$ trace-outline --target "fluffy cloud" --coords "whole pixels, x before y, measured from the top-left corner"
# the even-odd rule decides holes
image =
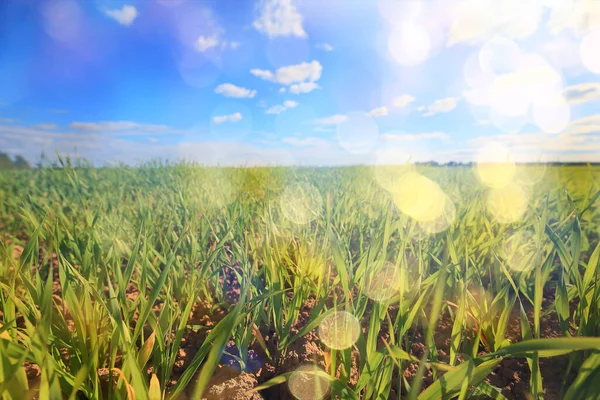
[[[412,96],[407,94],[403,94],[405,95],[398,96],[393,99],[393,104],[395,107],[402,108],[406,107],[413,102],[414,102],[415,98],[415,97]]]
[[[268,114],[279,114],[284,111],[296,107],[300,104],[297,102],[289,100],[288,100],[283,103],[284,104],[274,106],[266,110],[267,115]]]
[[[307,37],[306,33],[303,28],[302,23],[303,17],[297,10],[293,0],[263,0],[259,6],[259,15],[253,23],[254,28],[270,37],[286,36]]]
[[[441,113],[445,113],[450,111],[456,108],[459,98],[455,97],[448,97],[443,99],[437,100],[426,108],[427,111],[422,115],[426,117],[435,115]]]
[[[317,48],[326,52],[330,52],[334,50],[333,46],[327,43],[320,43],[316,45]]]
[[[331,116],[318,119],[313,122],[318,125],[336,125],[343,122],[347,120],[347,116],[342,114],[336,114]]]
[[[600,82],[592,82],[588,83],[577,84],[567,87],[564,91],[564,95],[567,101],[573,104],[578,104],[599,99],[600,97]]]
[[[215,93],[220,94],[226,97],[241,98],[252,98],[256,95],[257,91],[248,89],[241,87],[235,85],[230,83],[224,83],[226,84],[221,84],[215,88]]]
[[[218,36],[214,35],[209,37],[203,36],[199,36],[196,41],[195,46],[196,44],[196,49],[201,52],[204,52],[212,48],[217,47],[220,43]]]
[[[600,114],[595,114],[572,121],[562,132],[556,135],[549,135],[545,133],[531,133],[503,134],[492,136],[487,135],[471,139],[468,143],[471,147],[467,149],[473,156],[479,147],[492,141],[497,141],[509,147],[515,161],[532,162],[540,159],[551,161],[600,161]]]
[[[367,113],[368,116],[375,117],[387,116],[389,114],[388,109],[386,106],[384,106],[377,108],[373,109]]]
[[[514,39],[524,39],[535,33],[545,10],[544,4],[536,1],[522,2],[510,0],[500,2],[496,1],[464,0],[456,3],[456,7],[448,14],[451,18],[449,35],[447,44],[450,46],[459,43],[475,44],[483,42],[496,35]]]
[[[289,87],[289,91],[294,94],[297,94],[308,93],[316,89],[320,88],[320,86],[314,82],[302,82],[304,83],[294,84]],[[285,92],[285,88],[282,88],[282,91]]]
[[[205,36],[201,35],[196,39],[195,46],[196,50],[203,53],[211,49],[215,48],[219,48],[220,50],[224,50],[228,48],[232,49],[236,49],[240,46],[239,42],[232,41],[228,41],[221,38],[219,34],[214,34],[210,36]]]
[[[232,114],[220,116],[216,116],[212,118],[212,122],[215,124],[220,124],[226,122],[236,122],[242,120],[243,118],[242,114],[238,112]]]
[[[401,134],[385,133],[380,135],[379,140],[386,142],[412,142],[424,140],[440,139],[445,140],[449,138],[447,134],[443,132],[430,132],[426,133],[406,134]]]
[[[107,16],[113,19],[122,25],[127,26],[131,25],[138,15],[137,9],[133,6],[129,5],[125,5],[120,9],[105,10],[105,13]]]
[[[547,24],[549,30],[555,34],[560,33],[566,30],[570,30],[577,34],[582,34],[588,31],[600,28],[600,2],[591,0],[584,0],[574,2],[566,1],[555,5],[552,9]]]
[[[304,62],[299,64],[282,67],[273,72],[268,70],[252,69],[250,72],[254,75],[264,80],[277,83],[284,85],[288,85],[305,82],[314,82],[320,79],[322,71],[322,66],[318,61],[314,60],[310,62]]]

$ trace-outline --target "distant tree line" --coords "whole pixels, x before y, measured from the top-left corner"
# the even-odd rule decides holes
[[[27,160],[23,157],[19,155],[15,156],[14,159],[8,155],[4,153],[0,152],[0,169],[31,169],[31,166]]]

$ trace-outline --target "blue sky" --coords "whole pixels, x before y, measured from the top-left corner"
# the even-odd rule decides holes
[[[281,164],[332,165],[436,160],[441,162],[475,160],[480,148],[492,142],[508,147],[516,160],[600,160],[600,51],[600,1],[543,0],[494,2],[489,0],[375,1],[247,0],[94,0],[8,0],[0,3],[0,151],[36,160],[42,151],[82,156],[99,165],[116,161],[135,163],[156,158],[186,159],[208,164]]]

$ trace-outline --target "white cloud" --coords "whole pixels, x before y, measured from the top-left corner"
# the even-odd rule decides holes
[[[206,36],[202,35],[197,38],[195,44],[195,48],[200,52],[205,52],[211,49],[216,49],[218,48],[223,51],[229,48],[234,50],[238,48],[241,44],[235,41],[229,41],[222,39],[218,33],[216,33],[210,36]]]
[[[282,138],[282,142],[296,147],[302,147],[313,146],[321,144],[326,142],[328,142],[324,140],[319,138],[313,137],[309,137],[301,139],[301,138],[290,137]]]
[[[333,46],[327,43],[320,43],[316,45],[317,48],[326,52],[330,52],[334,50]]]
[[[220,116],[216,116],[212,118],[212,122],[216,124],[220,124],[226,122],[235,122],[239,121],[243,119],[242,114],[238,112],[232,114]]]
[[[239,87],[233,84],[228,83],[218,85],[215,89],[215,93],[220,94],[226,97],[241,98],[252,98],[256,95],[257,91],[248,89],[247,88]]]
[[[567,70],[571,73],[576,73],[581,71],[585,72],[580,55],[580,43],[569,35],[565,34],[560,34],[562,35],[550,37],[548,41],[539,47],[539,52],[545,57],[554,65],[564,70]]]
[[[393,100],[393,104],[395,107],[402,108],[406,107],[413,102],[414,102],[415,98],[413,96],[406,94],[395,97]]]
[[[560,33],[566,30],[570,30],[579,35],[583,34],[588,31],[600,28],[600,2],[591,0],[583,0],[579,1],[566,1],[558,4],[552,9],[547,24],[549,31],[555,34]]]
[[[56,124],[50,123],[39,123],[32,126],[35,128],[46,130],[54,130],[58,129],[58,126]]]
[[[304,83],[294,84],[289,87],[289,91],[294,94],[297,94],[308,93],[316,89],[320,88],[320,86],[314,82],[302,82]],[[285,88],[281,88],[280,92],[285,92]]]
[[[268,70],[252,69],[250,72],[254,75],[262,79],[284,85],[290,85],[295,83],[310,82],[314,82],[320,79],[322,71],[322,65],[316,60],[309,62],[304,62],[299,64],[282,67],[273,72]]]
[[[270,37],[286,36],[307,37],[306,33],[303,28],[302,23],[303,17],[297,10],[293,0],[262,0],[259,6],[259,16],[253,23],[254,28]]]
[[[113,19],[122,25],[127,26],[131,25],[138,15],[137,9],[133,6],[129,5],[122,5],[124,6],[120,9],[105,10],[105,14],[109,17]]]
[[[459,43],[473,44],[481,43],[497,35],[512,39],[524,39],[535,33],[545,10],[544,5],[538,1],[522,2],[513,0],[499,1],[464,0],[455,3],[456,7],[447,14],[451,17],[449,34],[447,43],[449,46]]]
[[[380,135],[380,140],[386,142],[412,142],[416,141],[425,140],[440,139],[445,140],[449,138],[448,134],[441,132],[429,132],[427,133],[405,134],[401,134],[385,133]]]
[[[134,135],[157,134],[183,134],[184,131],[164,125],[150,124],[146,124],[130,121],[102,121],[98,122],[73,122],[69,124],[69,128],[80,131],[92,133],[110,133],[122,135]]]
[[[445,113],[450,111],[456,108],[459,98],[457,97],[448,97],[443,99],[437,100],[433,103],[427,107],[427,111],[422,115],[426,117],[435,115],[441,113]]]
[[[579,104],[595,100],[600,99],[600,82],[588,82],[590,83],[585,83],[573,85],[568,87],[564,89],[564,95],[567,101],[573,104]]]
[[[284,104],[274,106],[266,110],[267,115],[268,114],[279,114],[284,111],[293,108],[298,107],[299,103],[295,101],[288,100],[283,103]]]
[[[212,48],[217,47],[220,43],[218,36],[214,35],[209,37],[203,36],[199,36],[196,41],[196,49],[201,52],[204,52]]]
[[[367,113],[368,116],[375,117],[387,116],[389,112],[388,113],[388,108],[385,106],[384,106],[377,108],[373,109]]]
[[[343,122],[347,120],[347,116],[342,114],[336,114],[331,116],[318,119],[313,122],[318,125],[336,125]]]

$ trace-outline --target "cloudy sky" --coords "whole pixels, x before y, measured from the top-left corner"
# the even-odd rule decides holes
[[[331,165],[435,160],[440,162],[475,160],[481,147],[507,146],[515,160],[600,160],[600,34],[600,2],[563,0],[442,0],[426,1],[346,0],[342,1],[288,0],[44,0],[4,0],[0,4],[0,151],[36,160],[42,152],[80,155],[99,165],[116,161],[134,164],[149,159],[186,159],[208,164],[280,164]]]

